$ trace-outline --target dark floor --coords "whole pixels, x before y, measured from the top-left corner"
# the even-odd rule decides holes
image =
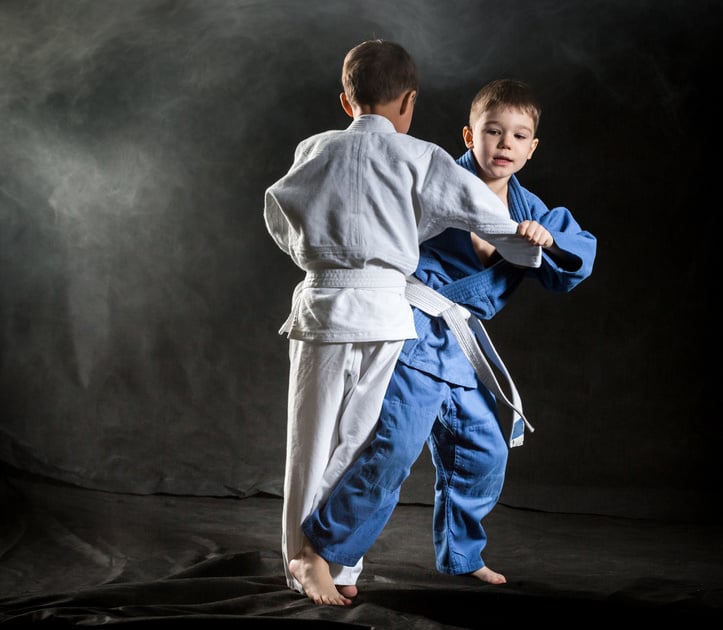
[[[723,527],[528,511],[499,505],[485,523],[490,539],[485,558],[489,566],[506,574],[509,583],[501,586],[485,585],[471,578],[443,576],[435,571],[431,539],[431,506],[400,505],[386,530],[366,557],[358,599],[350,607],[319,607],[285,587],[279,548],[282,501],[278,497],[257,496],[243,499],[123,495],[93,491],[20,475],[0,480],[2,515],[0,535],[0,622],[12,628],[30,623],[57,627],[130,624],[205,627],[225,624],[244,627],[387,628],[428,629],[482,628],[494,623],[527,620],[577,628],[637,620],[643,612],[647,623],[659,621],[686,623],[685,627],[719,627],[723,614]]]

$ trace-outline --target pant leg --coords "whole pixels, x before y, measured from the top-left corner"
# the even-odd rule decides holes
[[[354,344],[355,348],[353,369],[347,374],[344,402],[339,414],[338,427],[338,439],[314,498],[312,509],[316,508],[363,450],[371,441],[381,410],[382,402],[403,344],[399,342],[365,343]],[[330,563],[330,572],[335,584],[344,585],[355,585],[363,567],[363,561],[361,557],[352,567],[337,563]]]
[[[288,570],[288,561],[300,551],[303,540],[301,523],[321,499],[351,461],[368,443],[377,420],[384,393],[403,342],[321,344],[292,340],[289,347],[290,362],[286,456],[282,526],[282,553],[287,581],[290,588],[301,592],[301,587]],[[338,584],[354,584],[361,570],[361,560],[358,567],[330,567]]]
[[[433,427],[428,443],[436,470],[433,540],[435,547],[437,569],[441,572],[454,575],[470,573],[484,566],[481,554],[488,540],[481,522],[492,510],[498,501],[503,487],[508,455],[508,446],[498,422],[495,399],[481,384],[478,389],[452,388],[449,403],[445,405]]]
[[[443,399],[448,395],[448,384],[398,362],[387,390],[377,428],[372,442],[348,470],[331,492],[325,502],[304,521],[302,527],[307,537],[320,554],[330,562],[352,566],[361,558],[382,531],[398,501],[401,485],[408,476],[424,445]]]

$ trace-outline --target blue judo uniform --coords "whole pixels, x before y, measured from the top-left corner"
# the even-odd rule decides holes
[[[397,504],[402,483],[407,478],[426,441],[436,470],[433,537],[438,571],[453,575],[472,573],[485,565],[481,555],[487,541],[481,521],[494,508],[502,492],[509,448],[498,419],[496,398],[481,382],[444,321],[413,308],[417,337],[406,341],[386,393],[379,421],[372,442],[341,478],[328,497],[301,525],[306,536],[326,561],[352,566],[366,553],[381,532]],[[538,221],[551,233],[558,248],[568,254],[564,269],[544,251],[541,268],[520,268],[499,257],[485,268],[476,256],[468,232],[452,228],[422,244],[416,276],[431,288],[464,307],[481,320],[489,320],[502,309],[525,277],[535,278],[550,291],[568,292],[591,274],[597,247],[596,237],[581,228],[566,207],[548,209],[541,199],[521,186],[515,175],[509,181],[508,194],[510,217],[518,222],[528,219]],[[461,166],[475,173],[475,160],[470,150],[457,160]]]

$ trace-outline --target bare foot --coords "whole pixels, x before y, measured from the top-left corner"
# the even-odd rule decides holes
[[[339,592],[344,596],[348,598],[355,598],[358,594],[358,588],[354,585],[337,585],[336,587]]]
[[[470,574],[469,575],[489,584],[503,584],[507,582],[505,576],[492,570],[485,566]]]
[[[308,598],[318,605],[336,605],[340,606],[352,604],[351,600],[338,591],[332,579],[327,561],[318,554],[305,538],[301,551],[289,562],[289,569],[292,574],[301,585]]]

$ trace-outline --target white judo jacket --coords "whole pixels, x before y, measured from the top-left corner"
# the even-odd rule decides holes
[[[411,309],[405,297],[405,278],[417,268],[420,243],[452,227],[471,231],[494,244],[502,256],[517,265],[539,267],[542,250],[515,236],[517,223],[510,219],[507,208],[478,177],[464,169],[440,146],[397,132],[390,120],[378,115],[364,115],[355,119],[347,129],[327,131],[305,139],[297,147],[290,171],[266,190],[264,217],[268,231],[278,245],[307,275],[295,290],[290,316],[281,330],[293,339],[327,342],[389,341],[416,337]]]

